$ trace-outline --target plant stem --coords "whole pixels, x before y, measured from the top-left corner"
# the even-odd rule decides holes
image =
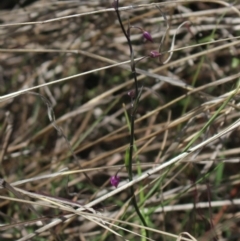
[[[118,5],[119,1],[117,0],[115,8],[118,20],[120,24],[122,31],[124,34],[127,40],[129,46],[131,62],[131,70],[133,74],[134,78],[135,94],[135,100],[132,98],[133,103],[131,111],[130,119],[130,138],[129,155],[128,168],[129,181],[132,181],[133,177],[132,170],[132,163],[134,144],[134,131],[135,117],[135,113],[137,108],[138,102],[140,98],[141,92],[141,90],[139,94],[137,76],[135,67],[134,54],[130,38],[130,30],[128,29],[129,33],[127,33],[123,25],[120,14],[118,9]],[[147,224],[144,218],[144,217],[140,211],[137,202],[136,197],[134,193],[134,189],[131,185],[130,190],[132,197],[132,203],[135,209],[135,210],[144,226],[147,227]],[[145,228],[146,235],[149,239],[149,232]]]
[[[123,25],[120,14],[118,8],[118,3],[119,1],[117,0],[116,2],[116,6],[115,10],[117,15],[118,20],[120,24],[122,31],[124,34],[127,40],[130,52],[131,60],[131,70],[133,74],[134,78],[135,92],[136,96],[138,96],[138,84],[137,77],[135,69],[134,52],[132,46],[129,34],[126,31]]]

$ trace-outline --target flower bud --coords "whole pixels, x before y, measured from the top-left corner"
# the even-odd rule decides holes
[[[152,58],[155,58],[160,56],[162,54],[157,51],[151,51],[149,56]]]
[[[127,93],[130,98],[133,99],[135,98],[135,91],[133,90],[131,90]]]
[[[150,33],[146,31],[143,31],[143,37],[147,40],[151,42],[153,42],[153,41],[152,37]]]
[[[120,181],[120,177],[119,177],[115,175],[113,176],[111,176],[110,181],[111,185],[117,188],[118,185]]]

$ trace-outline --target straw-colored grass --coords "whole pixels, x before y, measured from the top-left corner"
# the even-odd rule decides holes
[[[0,31],[0,170],[0,240],[7,240],[145,240],[195,240],[239,240],[239,208],[240,116],[239,112],[240,74],[240,6],[238,2],[232,3],[217,0],[181,1],[160,2],[119,0],[119,9],[125,27],[132,26],[140,27],[152,34],[153,43],[145,41],[137,29],[131,29],[131,39],[133,47],[139,86],[142,91],[136,114],[135,125],[133,164],[133,180],[129,181],[124,162],[129,144],[129,130],[128,119],[132,106],[131,100],[127,93],[134,88],[129,47],[121,29],[111,1],[47,1],[41,0],[26,4],[14,4],[5,10],[1,4]],[[147,223],[147,227],[143,226],[132,205],[130,187],[134,189],[138,206]],[[117,188],[110,186],[109,179],[118,172],[121,182]],[[150,57],[151,50],[161,52],[159,59]],[[146,228],[149,232],[149,238],[145,237]]]

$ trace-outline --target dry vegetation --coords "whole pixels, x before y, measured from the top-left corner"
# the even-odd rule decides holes
[[[135,150],[133,160],[133,181],[128,182],[128,173],[124,165],[125,153],[129,146],[129,131],[127,116],[131,111],[131,101],[127,93],[134,88],[130,64],[129,48],[118,21],[111,1],[72,1],[42,0],[19,4],[1,5],[0,24],[0,170],[0,240],[13,240],[145,240],[145,230],[131,203],[129,188],[133,185],[139,207],[147,223],[151,240],[240,240],[240,196],[240,176],[239,172],[240,134],[239,90],[240,72],[240,6],[238,0],[231,5],[226,1],[169,1],[158,3],[159,8],[150,1],[135,1],[119,0],[120,12],[125,27],[138,26],[150,32],[153,38],[153,43],[145,41],[137,29],[131,29],[131,38],[136,60],[139,85],[143,91],[137,109],[135,127]],[[178,31],[172,57],[168,63],[162,64],[169,57],[171,44],[178,27],[187,21]],[[109,180],[118,170],[121,181],[117,188],[111,187]],[[149,55],[151,51],[158,50],[162,40],[160,58],[141,58]]]

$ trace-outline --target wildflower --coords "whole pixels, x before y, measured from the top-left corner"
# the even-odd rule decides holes
[[[112,176],[111,175],[110,181],[111,185],[117,188],[118,185],[120,181],[120,177],[119,177],[116,175]]]
[[[140,30],[142,33],[143,38],[147,40],[148,41],[153,42],[153,39],[150,33],[146,31],[140,27],[136,26],[130,26],[132,27],[128,28],[128,36],[129,34],[130,28],[134,28]]]
[[[162,54],[157,51],[151,51],[149,56],[152,58],[155,58],[160,56]]]
[[[143,37],[147,40],[151,42],[153,42],[153,41],[152,37],[150,33],[146,31],[143,31]]]

